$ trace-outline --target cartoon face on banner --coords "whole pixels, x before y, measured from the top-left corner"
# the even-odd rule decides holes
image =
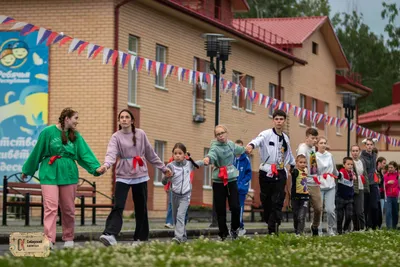
[[[48,47],[43,44],[37,46],[37,31],[26,36],[22,36],[17,32],[0,32],[0,146],[0,175],[10,175],[21,171],[23,164],[36,143],[37,137],[41,130],[47,125],[48,109]]]

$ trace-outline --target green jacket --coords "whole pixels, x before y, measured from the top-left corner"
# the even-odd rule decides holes
[[[77,132],[75,132],[77,138],[74,143],[69,141],[66,145],[62,145],[61,132],[54,124],[43,129],[38,138],[36,145],[22,168],[22,173],[29,175],[34,175],[40,164],[39,177],[41,184],[50,185],[62,185],[77,184],[79,176],[78,169],[75,161],[92,175],[99,176],[96,170],[101,165],[82,136]],[[53,164],[49,165],[50,158],[57,155],[62,157],[55,160]]]
[[[239,172],[233,164],[236,155],[241,155],[245,151],[244,147],[239,146],[229,140],[227,143],[222,143],[214,139],[211,143],[209,152],[207,156],[210,160],[210,163],[214,165],[214,170],[213,168],[212,176],[213,182],[220,183],[224,181],[218,177],[220,167],[227,166],[228,178],[228,182],[236,181],[238,176],[239,176]]]

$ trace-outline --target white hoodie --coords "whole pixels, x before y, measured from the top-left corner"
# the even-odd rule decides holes
[[[318,178],[321,184],[320,185],[320,189],[323,190],[328,190],[334,188],[335,188],[335,182],[334,178],[329,175],[327,175],[326,180],[323,176],[323,174],[332,174],[336,176],[340,175],[339,174],[337,170],[335,162],[333,157],[331,153],[327,151],[323,152],[325,153],[316,152],[317,165],[318,169]]]

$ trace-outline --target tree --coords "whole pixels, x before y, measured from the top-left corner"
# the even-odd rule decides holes
[[[382,19],[389,19],[388,23],[385,27],[385,32],[387,32],[389,37],[387,44],[391,49],[396,50],[400,50],[400,27],[395,25],[396,23],[396,19],[399,13],[400,9],[400,8],[397,8],[396,3],[392,4],[388,4],[385,2],[382,3],[383,9],[381,15]]]
[[[332,20],[336,33],[348,60],[351,66],[351,71],[362,74],[362,84],[373,89],[373,93],[367,98],[360,101],[360,113],[366,112],[386,106],[391,104],[391,89],[393,84],[399,77],[398,64],[393,58],[393,53],[385,44],[383,36],[378,36],[370,31],[369,27],[363,23],[363,15],[355,12],[351,14],[344,13],[335,15]]]

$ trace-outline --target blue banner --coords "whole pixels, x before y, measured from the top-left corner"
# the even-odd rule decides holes
[[[10,175],[21,171],[24,163],[37,141],[37,138],[40,132],[48,123],[48,71],[49,49],[45,44],[37,45],[37,32],[32,33],[27,36],[21,36],[19,32],[0,32],[0,171],[1,179],[5,175]],[[3,178],[1,180],[0,185],[2,185]]]

